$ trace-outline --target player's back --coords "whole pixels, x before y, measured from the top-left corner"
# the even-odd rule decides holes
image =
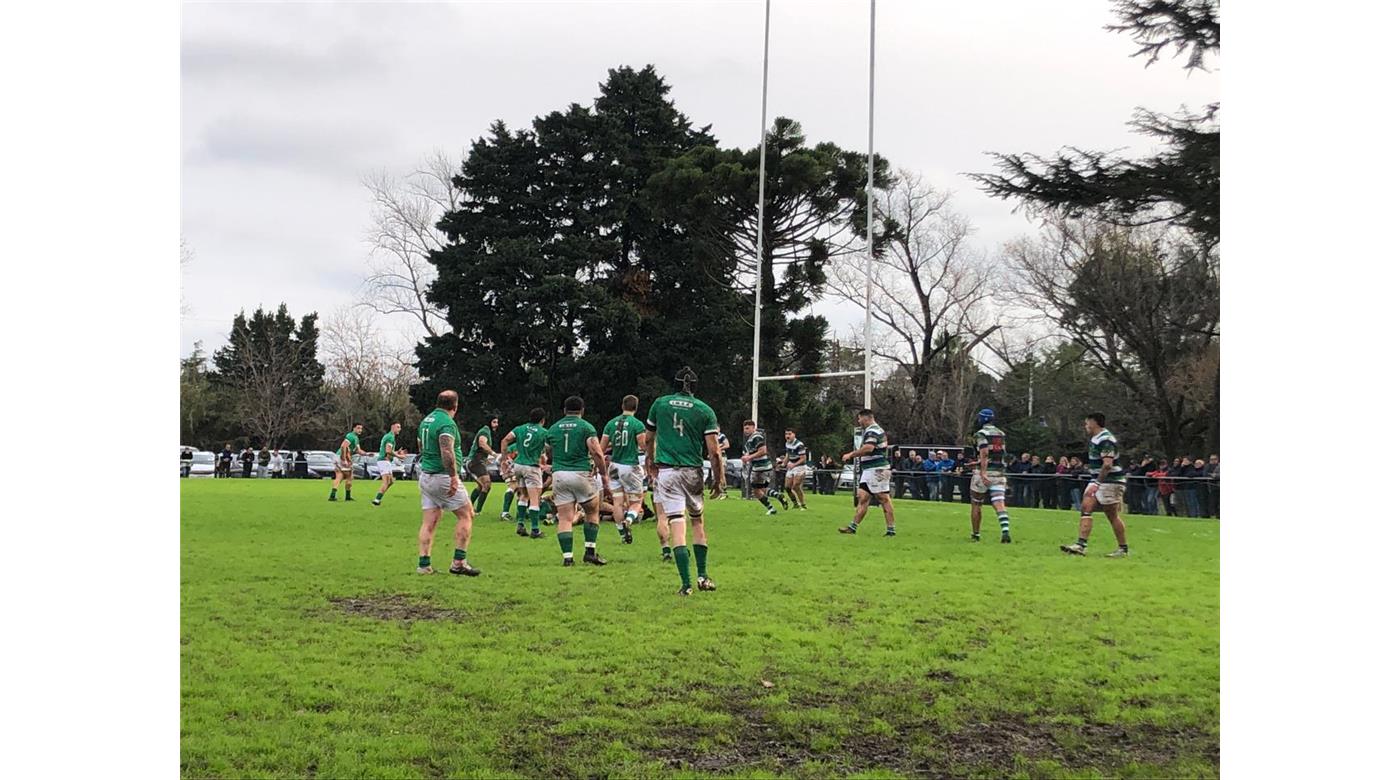
[[[680,392],[658,398],[652,405],[646,423],[648,428],[656,432],[656,455],[658,463],[673,466],[701,466],[705,457],[705,437],[707,433],[718,433],[718,428],[714,412],[706,403],[691,395]]]

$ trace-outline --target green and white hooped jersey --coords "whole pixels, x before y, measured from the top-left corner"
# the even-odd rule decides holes
[[[1126,474],[1118,462],[1119,453],[1117,439],[1109,430],[1105,428],[1091,438],[1089,443],[1088,464],[1096,481],[1103,466],[1103,457],[1114,457],[1114,464],[1103,481],[1107,483],[1126,483]]]
[[[1007,451],[1004,432],[990,423],[985,425],[974,434],[979,457],[980,451],[984,448],[988,450],[987,468],[988,472],[1004,472],[1007,466]]]
[[[765,446],[765,437],[763,431],[755,430],[753,434],[749,435],[744,442],[744,450],[745,454],[751,455]],[[771,470],[774,466],[766,451],[764,456],[750,460],[751,470],[758,471]]]
[[[790,442],[785,442],[786,464],[790,468],[800,465],[805,465],[805,460],[807,453],[807,449],[804,443],[800,439]]]
[[[858,457],[860,470],[876,468],[888,468],[890,464],[887,453],[888,447],[888,438],[883,429],[876,422],[863,429],[858,447],[869,444],[873,445],[872,453]]]

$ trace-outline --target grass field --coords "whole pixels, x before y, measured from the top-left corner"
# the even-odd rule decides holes
[[[967,542],[966,505],[897,501],[899,536],[885,540],[877,513],[851,538],[834,532],[849,518],[850,496],[812,497],[810,511],[765,518],[754,501],[710,502],[710,572],[720,590],[680,599],[675,566],[661,563],[653,525],[638,526],[636,544],[624,547],[606,522],[599,539],[609,566],[562,568],[551,527],[543,540],[520,539],[498,516],[503,488],[497,485],[475,530],[468,558],[485,572],[476,579],[416,575],[417,484],[398,483],[380,508],[371,507],[372,486],[357,481],[356,503],[326,502],[329,481],[181,480],[181,773],[187,777],[593,777],[746,776],[1194,777],[1219,775],[1219,541],[1216,521],[1129,517],[1132,558],[1111,561],[1112,530],[1099,518],[1088,558],[1068,558],[1056,546],[1075,537],[1076,513],[1013,509],[1015,545],[997,545],[995,516],[987,513],[982,544]],[[434,551],[434,565],[444,570],[451,559],[451,526],[443,524]]]

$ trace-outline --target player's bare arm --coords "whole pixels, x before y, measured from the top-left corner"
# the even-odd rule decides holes
[[[458,470],[458,465],[455,460],[454,442],[451,434],[444,433],[439,436],[438,445],[443,465],[450,476],[449,495],[455,494],[460,488],[460,480]]]
[[[602,493],[605,503],[612,503],[613,498],[607,477],[607,460],[600,443],[597,437],[591,436],[587,439],[587,445],[591,459],[601,477]]]
[[[714,477],[712,481],[711,498],[719,498],[726,486],[726,478],[723,461],[716,433],[707,433],[705,437],[709,459]],[[649,452],[648,466],[650,469],[652,460]],[[646,437],[650,439],[654,437]]]

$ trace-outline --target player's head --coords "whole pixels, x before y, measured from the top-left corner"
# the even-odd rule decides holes
[[[693,394],[695,385],[698,383],[698,376],[688,365],[679,370],[673,379],[674,385],[677,391],[688,394]]]
[[[499,412],[493,412],[488,413],[488,426],[493,430],[499,428]]]
[[[745,420],[743,423],[743,431],[747,434],[751,434],[756,431],[756,422],[753,420]]]
[[[791,428],[787,428],[785,431],[785,438],[788,442],[792,442],[796,440],[796,435],[795,431]]]
[[[397,434],[401,431],[402,425],[398,422],[393,422],[390,427],[390,431],[395,434]]]
[[[363,432],[363,423],[357,422],[353,424],[352,429],[357,435]]]
[[[1092,412],[1085,416],[1084,426],[1086,431],[1091,435],[1093,435],[1104,429],[1106,424],[1106,418],[1104,414],[1100,412]]]
[[[995,413],[993,409],[989,408],[982,408],[977,414],[977,421],[979,425],[986,425],[992,422],[995,418]]]
[[[572,395],[565,399],[563,409],[566,414],[582,414],[585,408],[584,401],[579,395]]]
[[[639,404],[639,400],[637,396],[629,394],[622,399],[622,410],[625,412],[636,412]]]
[[[455,390],[443,390],[438,395],[436,401],[436,407],[453,415],[457,409],[459,398]]]
[[[856,417],[859,423],[864,426],[868,426],[874,422],[874,418],[873,411],[868,408],[863,408],[858,411]]]
[[[535,407],[529,411],[529,421],[538,424],[543,424],[545,420],[546,414],[545,410],[540,407]]]

